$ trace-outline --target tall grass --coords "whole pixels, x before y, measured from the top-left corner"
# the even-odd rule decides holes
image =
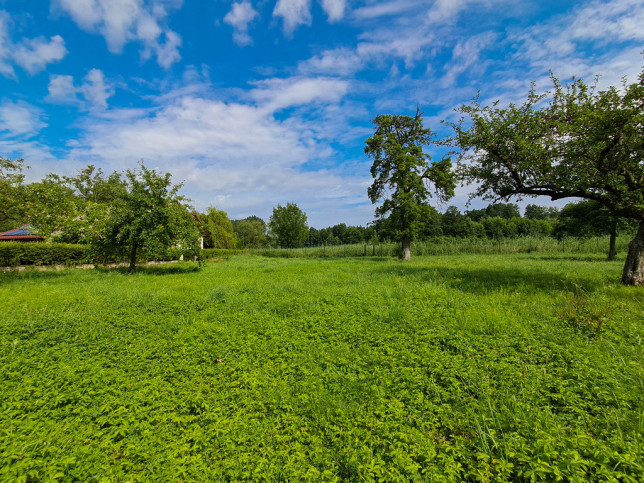
[[[497,240],[483,239],[463,239],[442,237],[433,240],[412,242],[412,255],[418,256],[429,255],[484,254],[542,253],[607,254],[609,245],[609,237],[583,238],[567,238],[563,240],[557,240],[551,237],[522,237]],[[298,258],[325,258],[374,256],[379,257],[396,257],[400,251],[400,243],[388,243],[368,244],[358,244],[310,247],[293,249],[270,248],[249,250],[249,254],[271,257]],[[620,236],[617,240],[617,251],[625,254],[630,239]]]

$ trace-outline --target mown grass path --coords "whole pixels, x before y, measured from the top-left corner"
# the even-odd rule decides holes
[[[195,271],[195,266],[150,267],[131,277],[116,270],[0,273],[0,480],[41,481],[220,481],[241,480],[382,481],[605,480],[641,481],[644,477],[644,289],[618,286],[621,262],[604,262],[599,256],[521,255],[420,257],[407,264],[392,259],[275,259],[240,257]]]

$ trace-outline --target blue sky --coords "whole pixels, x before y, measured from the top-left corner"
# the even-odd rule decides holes
[[[132,168],[142,159],[148,167],[171,172],[200,211],[212,204],[236,219],[254,214],[267,219],[277,203],[296,202],[308,215],[310,226],[323,227],[337,223],[366,224],[373,219],[373,207],[367,199],[370,161],[363,154],[364,141],[372,132],[371,120],[379,113],[412,114],[418,104],[425,113],[425,126],[445,135],[440,119],[455,119],[454,109],[480,92],[483,101],[520,102],[532,81],[547,89],[549,69],[564,80],[574,75],[589,80],[600,73],[602,86],[618,84],[623,76],[634,82],[644,62],[644,3],[639,0],[585,1],[503,0],[0,0],[0,155],[26,159],[28,179],[35,180],[49,172],[70,174],[92,163],[107,173]],[[469,187],[461,187],[451,203],[464,209]],[[547,205],[547,198],[529,201]],[[474,207],[488,203],[475,200]]]

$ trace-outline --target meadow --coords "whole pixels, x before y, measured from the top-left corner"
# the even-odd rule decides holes
[[[623,261],[605,262],[603,253],[551,252],[422,256],[407,264],[388,257],[332,258],[272,258],[239,255],[225,262],[208,262],[202,270],[190,263],[142,268],[135,276],[116,269],[0,272],[0,481],[640,481],[644,480],[644,289],[618,285]]]

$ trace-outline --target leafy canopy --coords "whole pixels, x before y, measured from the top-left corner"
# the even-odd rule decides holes
[[[574,197],[596,201],[618,215],[644,221],[644,74],[643,70],[637,83],[600,91],[578,79],[565,87],[552,75],[553,91],[538,94],[533,84],[526,101],[520,106],[512,104],[506,108],[480,105],[477,99],[459,110],[472,121],[468,128],[463,126],[464,117],[456,126],[455,144],[462,149],[460,171],[465,181],[478,184],[472,196],[499,197],[547,195],[553,200]]]
[[[304,245],[308,237],[309,232],[307,222],[307,215],[294,203],[287,203],[286,207],[279,205],[273,209],[268,225],[271,234],[276,240],[278,245],[285,248],[291,248],[300,247]]]
[[[172,185],[170,172],[163,175],[147,168],[141,162],[139,170],[126,170],[123,190],[119,197],[112,202],[108,211],[104,230],[96,239],[94,245],[103,257],[125,252],[129,254],[131,272],[135,272],[137,252],[144,249],[152,255],[162,255],[170,248],[179,247],[189,254],[199,255],[199,239],[200,235],[185,198],[178,194],[181,184]]]
[[[378,115],[373,121],[375,132],[365,143],[364,153],[374,161],[370,172],[374,179],[373,183],[368,189],[368,195],[373,204],[383,201],[376,209],[376,217],[381,218],[389,217],[388,225],[392,231],[391,235],[394,239],[403,243],[403,249],[408,246],[410,241],[417,237],[429,215],[427,201],[433,194],[441,201],[445,201],[453,196],[455,186],[454,177],[451,170],[451,161],[448,157],[432,163],[431,158],[423,151],[423,147],[431,144],[433,135],[430,129],[423,127],[422,113],[417,109],[415,116],[395,115]],[[433,184],[433,192],[429,187]]]

